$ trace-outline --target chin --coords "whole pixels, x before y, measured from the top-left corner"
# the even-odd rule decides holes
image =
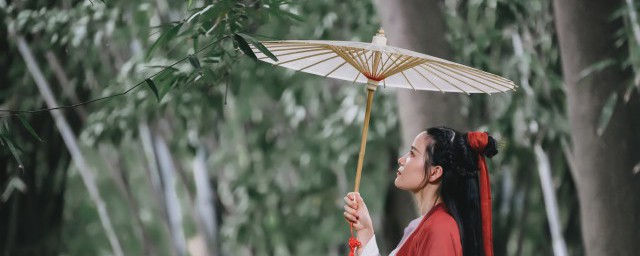
[[[395,187],[402,190],[407,190],[407,188],[401,184],[401,181],[400,183],[399,178],[396,178],[394,182]]]

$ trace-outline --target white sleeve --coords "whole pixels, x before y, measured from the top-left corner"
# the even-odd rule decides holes
[[[363,249],[362,254],[359,255],[361,256],[378,256],[380,255],[378,247],[376,241],[375,234],[367,243]]]

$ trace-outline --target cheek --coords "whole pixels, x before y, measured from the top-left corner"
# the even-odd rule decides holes
[[[421,186],[424,179],[425,178],[424,163],[420,163],[419,160],[414,158],[409,160],[405,166],[405,168],[401,176],[400,176],[395,180],[395,184],[398,188],[406,190],[413,190],[418,188]]]

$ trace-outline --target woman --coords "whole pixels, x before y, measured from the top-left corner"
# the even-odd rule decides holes
[[[417,135],[412,144],[410,151],[398,159],[399,167],[394,184],[400,189],[412,192],[419,207],[421,216],[411,222],[405,230],[404,235],[397,247],[392,251],[391,255],[466,255],[479,255],[492,256],[491,217],[491,209],[489,181],[484,156],[491,157],[498,153],[495,140],[486,133],[474,132],[463,134],[447,127],[433,127]],[[357,248],[357,254],[365,256],[379,255],[371,219],[365,203],[358,193],[349,193],[345,198],[344,216],[357,233],[357,241],[353,241],[352,246]]]

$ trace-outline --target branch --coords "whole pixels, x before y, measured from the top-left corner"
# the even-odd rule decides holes
[[[19,115],[17,114],[32,114],[49,111],[56,110],[68,109],[80,106],[89,104],[91,103],[125,95],[139,86],[145,84],[147,79],[150,79],[158,75],[168,69],[173,67],[178,64],[190,58],[187,56],[183,58],[168,66],[139,82],[132,87],[123,92],[114,94],[107,96],[90,100],[83,102],[71,105],[63,106],[56,105],[52,107],[41,109],[33,110],[16,110],[0,109],[0,112],[6,112],[11,114],[0,116],[0,118],[6,118]],[[230,36],[223,36],[223,37],[201,48],[192,54],[195,55],[199,53],[213,45],[216,44],[229,37]]]
[[[80,173],[84,183],[93,201],[96,205],[102,225],[110,242],[114,254],[118,256],[124,255],[121,246],[113,228],[105,203],[100,194],[95,179],[95,175],[88,166],[80,150],[74,134],[64,116],[59,112],[51,112],[57,127],[72,157],[74,163]],[[19,51],[26,63],[28,69],[36,83],[38,88],[48,107],[52,109],[56,109],[60,108],[58,104],[55,100],[53,94],[28,45],[22,36],[18,35],[14,35]]]

